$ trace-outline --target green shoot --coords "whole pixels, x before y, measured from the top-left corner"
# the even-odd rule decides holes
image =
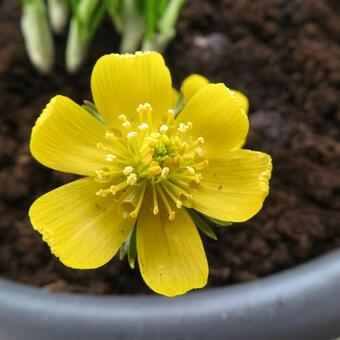
[[[100,0],[74,0],[71,2],[72,6],[72,15],[68,38],[66,49],[66,68],[71,73],[78,71],[82,64],[87,54],[90,43],[105,13],[105,3]]]
[[[28,56],[32,63],[41,73],[46,74],[50,72],[54,63],[54,47],[52,35],[47,16],[46,6],[43,0],[22,0],[23,12],[21,20],[21,28]]]
[[[47,5],[48,3],[48,11],[52,29],[56,34],[60,34],[64,32],[66,26],[68,21],[69,11],[69,4],[67,0],[48,0]]]

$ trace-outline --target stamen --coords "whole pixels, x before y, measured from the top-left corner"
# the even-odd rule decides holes
[[[123,122],[122,125],[124,128],[128,128],[132,126],[131,125],[130,121],[127,120]]]
[[[209,166],[209,162],[208,160],[204,160],[204,161],[191,165],[197,170],[201,170],[207,168]]]
[[[152,110],[153,110],[151,105],[149,103],[139,104],[136,110],[139,115],[139,119],[141,123],[144,119],[144,115],[146,114],[147,116],[147,120],[150,126],[152,122],[152,118],[151,114]]]
[[[148,169],[148,173],[152,176],[154,176],[158,175],[162,172],[162,168],[158,165],[154,166],[152,166]]]
[[[153,209],[153,214],[156,215],[159,213],[159,208],[158,204],[157,195],[155,184],[153,181],[152,185],[153,199],[154,208]]]
[[[134,173],[130,173],[132,174],[128,175],[127,180],[127,184],[131,185],[129,186],[135,185],[138,179],[138,176]]]
[[[141,130],[146,130],[150,127],[149,126],[148,124],[144,122],[144,123],[141,124],[137,127]]]
[[[128,138],[130,139],[136,137],[138,134],[138,132],[134,131],[130,131],[132,132],[128,132],[127,137]]]
[[[106,197],[107,195],[106,191],[103,189],[99,189],[96,193],[97,197],[98,196]]]
[[[126,180],[125,182],[124,180],[124,182],[122,182],[116,185],[112,185],[110,188],[110,192],[114,195],[115,195],[121,190],[125,188],[129,185]]]
[[[186,167],[186,168],[188,171],[190,175],[194,175],[195,173],[195,169],[193,167],[189,166]]]
[[[122,171],[125,176],[127,176],[133,172],[134,170],[135,169],[131,166],[127,166],[122,170],[124,171]]]
[[[183,203],[182,201],[178,199],[174,193],[168,188],[166,184],[163,184],[162,187],[170,197],[175,203],[177,208],[180,209],[182,207]]]
[[[98,142],[96,145],[97,149],[101,151],[106,151],[107,149],[102,143]]]
[[[167,113],[167,117],[166,124],[169,125],[170,125],[170,124],[174,119],[175,115],[175,111],[173,109],[169,109]]]
[[[195,151],[195,156],[198,157],[203,157],[203,152],[202,148],[198,147],[197,147]]]
[[[173,211],[169,203],[161,186],[158,185],[157,188],[159,192],[165,206],[168,212],[169,216],[169,220],[172,221],[175,217],[175,211]]]
[[[112,154],[108,154],[105,156],[105,160],[108,162],[112,162],[118,158],[114,155]]]
[[[141,207],[145,193],[146,187],[146,182],[143,186],[142,191],[138,199],[138,201],[135,209],[131,212],[130,213],[130,217],[135,218],[137,217]]]
[[[166,179],[170,171],[171,170],[167,167],[164,167],[161,172],[161,178]]]
[[[172,182],[171,181],[167,181],[167,183],[166,183],[168,187],[171,187],[171,190],[176,193],[179,198],[182,195],[187,199],[190,201],[194,199],[193,198],[192,194],[191,194],[182,187],[180,181],[176,181]]]
[[[115,136],[113,132],[108,131],[105,133],[105,137],[106,139],[111,141],[114,140],[114,139]]]
[[[162,133],[164,133],[168,131],[169,129],[170,128],[166,125],[164,124],[160,126],[159,131]]]
[[[177,130],[182,133],[185,133],[187,129],[185,124],[184,123],[180,123],[178,126]]]
[[[118,116],[118,119],[124,122],[127,121],[127,116],[123,114],[122,114]]]
[[[203,137],[200,137],[197,139],[199,143],[204,144],[205,141]]]

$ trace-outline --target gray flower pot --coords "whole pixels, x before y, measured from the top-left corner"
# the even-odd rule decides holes
[[[340,336],[340,250],[336,250],[303,265],[253,282],[215,289],[206,289],[177,298],[169,299],[158,296],[108,296],[98,297],[73,294],[48,293],[39,289],[0,279],[0,340],[43,340],[94,339],[98,340],[115,339],[162,339],[238,339],[273,339],[277,340],[284,339],[295,340],[334,339]]]

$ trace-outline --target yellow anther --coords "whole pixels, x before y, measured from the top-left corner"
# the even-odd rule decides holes
[[[167,112],[169,113],[167,114],[174,116],[175,113],[173,109],[169,109]]]
[[[179,209],[182,207],[183,203],[182,201],[178,200],[176,202],[176,207]]]
[[[101,189],[97,191],[96,194],[98,196],[100,196],[105,197],[107,194],[104,189]]]
[[[128,128],[132,126],[131,125],[130,121],[127,120],[123,122],[122,125],[124,128]]]
[[[148,124],[144,122],[144,123],[141,124],[137,127],[141,130],[146,130],[150,127],[149,126]]]
[[[167,178],[170,171],[171,170],[167,167],[163,167],[161,171],[161,178],[165,179]]]
[[[103,151],[107,150],[106,149],[106,147],[101,143],[99,141],[96,145],[97,149]]]
[[[156,215],[159,213],[158,201],[157,196],[156,188],[154,182],[152,184],[153,201],[154,208],[153,209],[153,214]]]
[[[150,112],[152,111],[152,107],[149,103],[145,103],[143,104],[139,104],[136,110],[137,112],[137,113],[141,114],[145,113]]]
[[[154,166],[150,166],[148,170],[149,175],[154,176],[161,174],[162,170],[162,168],[158,165]]]
[[[118,119],[124,122],[128,120],[127,119],[126,115],[122,114],[118,116]]]
[[[192,167],[191,166],[187,166],[186,168],[188,171],[190,175],[195,175],[195,169]]]
[[[186,127],[187,129],[191,129],[193,125],[192,122],[188,121],[190,122],[187,122]]]
[[[119,190],[118,186],[116,186],[112,185],[110,188],[111,193],[114,195],[116,195],[116,194],[120,189]]]
[[[105,175],[105,171],[101,169],[97,169],[96,171],[95,169],[95,174],[99,177],[101,177]]]
[[[209,162],[208,160],[204,160],[204,161],[198,163],[193,165],[193,166],[196,170],[200,170],[204,169],[209,166]]]
[[[202,180],[203,178],[202,174],[200,173],[196,174],[194,177],[194,181],[199,184]]]
[[[169,127],[165,124],[164,124],[160,126],[159,131],[162,133],[164,133],[168,131],[169,129]]]
[[[199,137],[198,140],[199,143],[204,144],[205,141],[203,137]]]
[[[131,166],[127,166],[123,169],[122,173],[126,176],[127,176],[133,172],[134,170],[135,169]]]
[[[111,142],[114,138],[114,133],[109,131],[108,130],[105,134],[105,138],[108,140],[111,140]]]
[[[175,219],[175,215],[176,215],[175,211],[171,211],[169,215],[169,220],[171,221]]]
[[[198,146],[195,150],[195,156],[200,157],[204,156],[203,155],[203,149],[199,147]]]
[[[131,186],[135,184],[136,184],[137,180],[138,180],[138,176],[134,173],[132,173],[128,175],[127,178],[127,184],[129,184]]]
[[[136,137],[138,134],[138,132],[134,131],[130,131],[132,132],[128,132],[127,137],[128,138],[130,139]]]
[[[105,160],[108,162],[113,162],[117,157],[115,155],[111,154],[107,154],[105,157]]]
[[[182,133],[186,132],[187,128],[185,124],[184,123],[180,123],[178,126],[177,130]]]

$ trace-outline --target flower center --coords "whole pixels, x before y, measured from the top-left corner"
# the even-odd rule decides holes
[[[96,193],[98,196],[105,197],[110,194],[115,195],[123,195],[123,201],[132,205],[134,209],[129,211],[131,217],[136,218],[142,204],[147,187],[151,188],[153,203],[153,214],[159,214],[160,205],[166,209],[170,220],[175,218],[174,204],[178,210],[184,205],[189,206],[193,198],[191,191],[192,186],[200,183],[203,178],[200,171],[208,166],[208,161],[204,157],[204,137],[194,138],[191,133],[192,129],[192,122],[176,123],[173,110],[169,110],[157,126],[153,125],[152,116],[152,108],[150,104],[145,103],[138,106],[136,110],[139,118],[137,123],[131,123],[124,114],[119,116],[121,126],[109,128],[105,135],[105,143],[97,143],[98,150],[103,153],[104,166],[95,171],[95,180],[103,184],[103,188]]]

